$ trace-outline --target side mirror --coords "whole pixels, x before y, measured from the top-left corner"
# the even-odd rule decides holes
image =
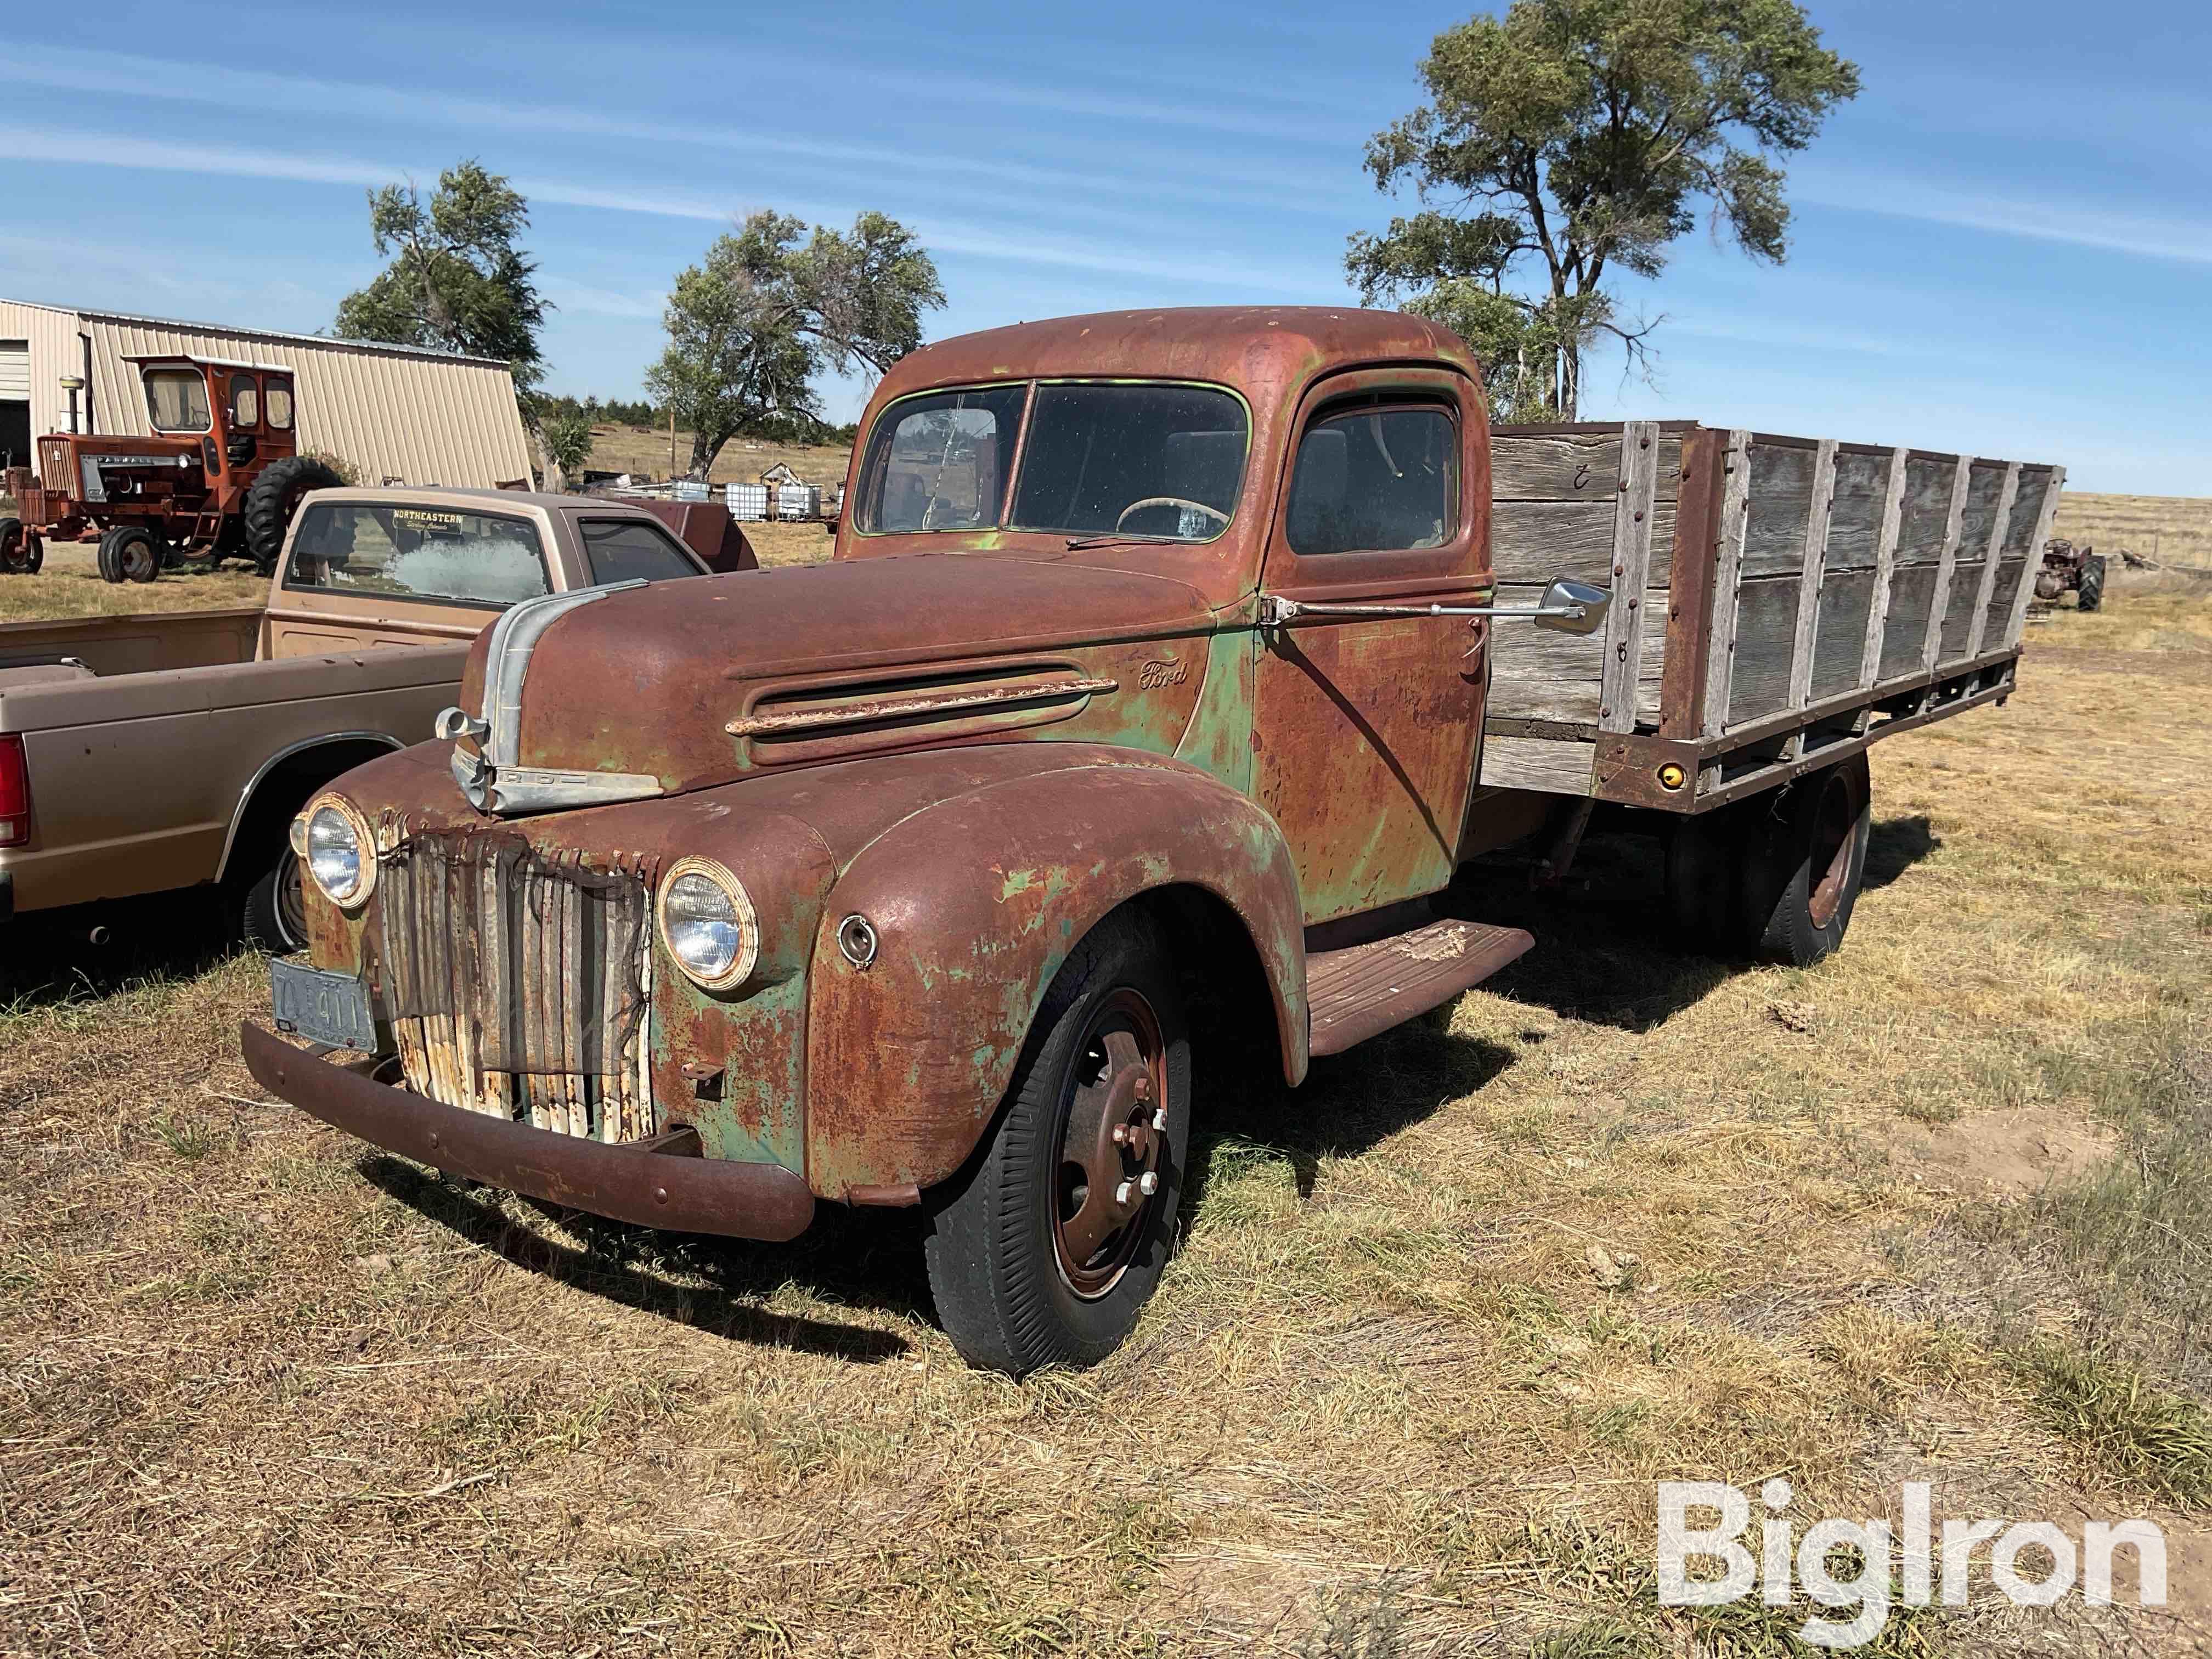
[[[1603,628],[1612,596],[1608,590],[1562,577],[1551,582],[1543,594],[1537,615],[1533,618],[1535,627],[1577,635],[1588,635]]]

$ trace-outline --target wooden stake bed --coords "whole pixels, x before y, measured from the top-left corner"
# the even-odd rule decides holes
[[[1616,596],[1602,633],[1584,636],[1512,629],[1495,633],[1480,782],[1694,814],[1846,757],[1885,735],[2005,697],[2011,690],[2033,572],[2063,484],[2063,468],[1707,428],[1691,422],[1498,428],[1493,433],[1492,555],[1501,604],[1531,603],[1554,575],[1608,586]]]

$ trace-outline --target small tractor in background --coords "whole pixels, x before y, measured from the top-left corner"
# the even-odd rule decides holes
[[[126,358],[138,367],[153,435],[52,434],[36,441],[37,469],[8,468],[5,490],[17,501],[20,518],[0,518],[0,574],[34,574],[43,564],[45,538],[75,539],[100,530],[99,570],[108,582],[149,582],[190,558],[205,558],[207,569],[233,557],[250,560],[259,574],[272,575],[291,516],[307,491],[344,483],[325,461],[297,453],[294,371],[287,368],[167,354]]]
[[[2077,608],[2082,611],[2097,611],[2100,607],[2106,580],[2106,561],[2087,544],[2077,550],[2070,541],[2060,538],[2046,542],[2034,583],[2034,595],[2038,599],[2052,602],[2069,591],[2077,592]]]

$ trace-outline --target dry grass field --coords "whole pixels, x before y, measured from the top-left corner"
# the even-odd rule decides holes
[[[788,1248],[657,1236],[448,1183],[260,1098],[235,1056],[234,1023],[264,1009],[263,969],[194,945],[189,906],[120,912],[104,951],[58,928],[6,936],[0,999],[0,1651],[103,1654],[933,1655],[1784,1655],[1807,1607],[1662,1610],[1652,1589],[1654,1480],[1790,1479],[1796,1516],[1891,1516],[1904,1480],[1931,1480],[1938,1516],[2156,1518],[2170,1529],[2172,1607],[2014,1610],[1978,1575],[1972,1603],[1892,1620],[1883,1654],[2203,1652],[2212,1642],[2212,603],[2118,584],[2107,611],[2039,622],[2016,699],[1879,746],[1870,880],[1844,951],[1815,970],[1737,969],[1677,953],[1662,934],[1648,842],[1599,838],[1566,891],[1540,904],[1510,876],[1471,879],[1455,896],[1466,915],[1530,924],[1538,948],[1454,1012],[1322,1062],[1303,1091],[1215,1076],[1203,1092],[1198,1196],[1184,1247],[1132,1344],[1097,1371],[1012,1382],[965,1370],[932,1322],[910,1216],[830,1214]]]
[[[94,544],[48,543],[42,570],[37,576],[0,576],[0,623],[82,616],[129,614],[175,610],[255,606],[264,603],[270,583],[236,562],[209,575],[171,575],[150,584],[108,584],[98,575]]]
[[[2167,565],[2185,564],[2212,570],[2212,499],[2087,494],[2069,490],[2063,494],[2051,533],[2113,555],[2123,548]]]
[[[763,471],[779,463],[788,465],[803,482],[820,485],[826,490],[844,482],[849,452],[844,446],[790,446],[734,440],[724,447],[709,473],[709,483],[756,482]],[[594,470],[642,471],[661,479],[681,474],[690,465],[691,434],[681,429],[676,434],[674,467],[670,463],[670,439],[667,430],[609,424],[594,427],[593,447],[586,465]]]

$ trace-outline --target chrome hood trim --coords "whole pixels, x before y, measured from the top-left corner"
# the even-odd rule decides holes
[[[569,611],[619,592],[648,586],[643,579],[523,600],[503,612],[491,630],[484,672],[483,708],[475,718],[457,707],[441,712],[435,725],[436,735],[449,739],[474,737],[481,754],[471,755],[455,744],[450,762],[452,772],[471,805],[482,812],[516,815],[654,797],[663,793],[659,778],[646,775],[550,770],[520,767],[520,708],[530,660],[545,630]]]

